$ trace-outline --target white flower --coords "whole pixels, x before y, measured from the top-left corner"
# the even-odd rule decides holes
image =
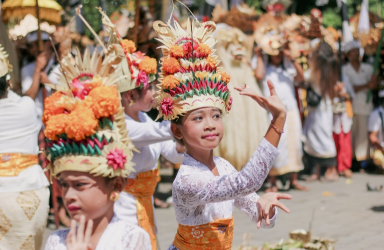
[[[193,237],[198,239],[202,237],[203,237],[204,232],[197,227],[196,228],[192,228],[192,232],[191,233]]]

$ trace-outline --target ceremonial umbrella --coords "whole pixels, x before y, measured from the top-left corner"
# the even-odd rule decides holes
[[[42,44],[40,26],[40,18],[49,22],[57,24],[61,23],[61,16],[59,12],[63,9],[56,1],[52,0],[9,0],[1,5],[3,16],[3,21],[8,22],[12,18],[22,18],[28,14],[34,15],[38,20],[39,47],[40,52],[42,49]]]

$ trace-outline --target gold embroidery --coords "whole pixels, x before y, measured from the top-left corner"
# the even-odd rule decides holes
[[[17,202],[20,206],[30,221],[32,219],[39,206],[40,202],[40,200],[34,191],[26,191],[24,192],[20,192],[19,196],[17,198]]]
[[[0,211],[0,241],[4,235],[11,229],[12,225],[2,210],[1,208]]]
[[[35,243],[34,238],[31,234],[24,242],[20,248],[20,250],[35,250]]]

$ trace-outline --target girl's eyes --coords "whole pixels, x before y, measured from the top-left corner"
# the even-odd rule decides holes
[[[59,182],[60,187],[64,188],[68,187],[68,184],[64,182]]]
[[[202,117],[200,116],[196,117],[192,120],[194,121],[197,121],[202,120]]]
[[[221,114],[217,114],[212,117],[215,118],[220,119],[221,118]]]

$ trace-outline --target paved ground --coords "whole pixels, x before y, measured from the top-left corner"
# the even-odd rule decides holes
[[[291,201],[284,202],[291,210],[291,214],[279,213],[277,224],[274,229],[257,229],[255,224],[251,223],[247,216],[236,209],[234,213],[235,220],[234,249],[242,245],[242,240],[245,234],[250,234],[249,246],[261,246],[265,241],[276,242],[283,238],[287,239],[289,230],[298,229],[308,229],[311,219],[313,211],[315,210],[312,226],[312,235],[337,239],[336,250],[375,250],[384,249],[384,192],[367,192],[366,183],[368,182],[373,186],[384,185],[384,175],[355,174],[350,184],[343,178],[334,183],[328,183],[318,182],[305,184],[311,189],[307,192],[292,191],[288,192],[294,197]],[[156,214],[158,225],[160,246],[162,250],[166,250],[169,245],[173,240],[177,225],[174,216],[173,208],[167,209],[157,209]],[[161,184],[161,190],[165,191],[169,190],[170,184]],[[46,232],[46,237],[53,231],[49,228]]]

